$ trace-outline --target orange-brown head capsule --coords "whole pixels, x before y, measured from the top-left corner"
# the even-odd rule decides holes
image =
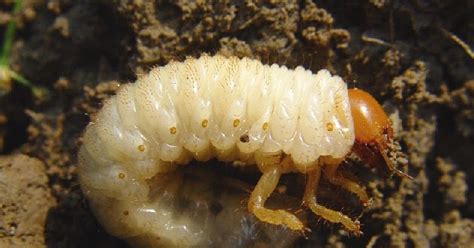
[[[389,119],[382,107],[369,93],[358,89],[350,89],[348,92],[352,115],[354,123],[355,139],[355,143],[352,150],[366,163],[373,167],[378,167],[383,164],[385,164],[391,172],[392,171],[401,176],[411,177],[410,176],[397,169],[391,161],[388,155],[390,142],[393,142],[393,130]]]

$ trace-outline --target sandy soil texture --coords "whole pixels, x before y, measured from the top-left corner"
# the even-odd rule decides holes
[[[376,97],[390,114],[399,141],[410,162],[409,172],[416,180],[395,178],[385,179],[374,174],[355,159],[344,169],[361,178],[374,202],[369,208],[360,208],[355,197],[328,185],[321,200],[331,206],[361,220],[364,235],[356,237],[347,234],[340,226],[327,224],[310,215],[308,223],[313,232],[295,241],[294,245],[306,247],[474,247],[474,191],[468,189],[473,188],[474,137],[474,2],[470,0],[443,0],[277,1],[201,1],[125,0],[118,1],[24,0],[21,11],[16,15],[11,15],[12,1],[1,1],[0,6],[0,34],[12,18],[17,22],[17,33],[8,62],[10,67],[38,86],[46,87],[47,95],[32,94],[30,89],[17,84],[0,96],[0,175],[0,247],[127,247],[126,243],[108,235],[91,214],[77,181],[76,156],[82,130],[107,97],[115,92],[118,82],[129,82],[155,65],[163,65],[172,60],[182,60],[187,56],[198,56],[203,53],[245,56],[290,67],[301,65],[313,71],[325,68],[345,79],[349,86],[362,88]],[[293,175],[288,175],[288,194],[294,195],[300,185],[293,185]]]

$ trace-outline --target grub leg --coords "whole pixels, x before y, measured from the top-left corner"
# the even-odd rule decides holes
[[[326,165],[323,171],[324,175],[324,176],[327,180],[333,184],[337,185],[358,196],[359,199],[363,206],[368,206],[369,202],[369,198],[366,192],[360,185],[353,181],[344,177],[336,171],[338,170],[339,164],[334,164],[336,165]]]
[[[308,176],[304,194],[304,204],[311,209],[314,213],[331,222],[336,223],[340,223],[347,229],[357,235],[361,234],[359,222],[351,220],[348,216],[345,215],[340,212],[332,210],[318,204],[316,196],[317,189],[321,173],[321,168],[317,167],[315,170],[308,172]]]
[[[261,221],[277,225],[284,225],[293,230],[299,231],[303,230],[304,226],[300,220],[294,215],[284,210],[271,210],[264,207],[265,202],[271,194],[275,189],[279,181],[281,175],[282,169],[280,164],[272,164],[264,166],[263,173],[256,186],[252,192],[248,204],[248,210],[252,213]]]

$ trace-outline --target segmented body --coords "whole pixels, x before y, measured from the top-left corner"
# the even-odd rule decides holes
[[[300,67],[292,70],[276,65],[264,65],[256,60],[204,55],[198,59],[189,59],[153,69],[150,73],[139,78],[135,83],[121,86],[116,96],[112,97],[105,103],[96,120],[88,126],[79,155],[79,163],[82,186],[90,190],[98,189],[108,196],[119,199],[146,197],[148,189],[145,180],[159,172],[168,170],[174,164],[186,164],[191,158],[203,161],[215,157],[223,161],[238,160],[250,164],[269,155],[282,153],[290,156],[295,168],[302,172],[317,164],[319,156],[343,158],[350,150],[354,142],[354,132],[346,85],[340,77],[332,76],[326,69],[314,74]]]
[[[297,217],[283,210],[271,210],[264,207],[265,202],[277,185],[281,173],[292,172],[306,173],[308,178],[304,195],[304,203],[316,214],[334,223],[340,223],[355,234],[360,234],[359,223],[342,214],[318,205],[315,197],[322,166],[326,166],[325,175],[331,182],[346,188],[357,195],[363,203],[368,201],[367,193],[356,184],[338,176],[335,172],[343,159],[351,151],[355,140],[354,127],[347,87],[340,77],[331,75],[326,69],[314,74],[300,66],[293,70],[277,65],[264,65],[256,60],[203,55],[198,59],[189,58],[183,62],[173,62],[165,66],[155,68],[132,84],[122,85],[116,95],[110,98],[86,129],[78,156],[80,184],[97,217],[111,234],[121,237],[142,237],[157,236],[166,244],[181,246],[201,245],[205,238],[199,226],[194,226],[192,219],[185,220],[167,200],[178,188],[172,185],[180,182],[167,182],[165,173],[193,159],[203,161],[216,158],[222,161],[236,161],[249,165],[256,164],[263,174],[248,200],[248,210],[260,220],[271,224],[287,226],[291,230],[304,231],[304,225]]]

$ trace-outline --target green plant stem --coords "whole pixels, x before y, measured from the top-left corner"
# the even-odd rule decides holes
[[[19,74],[13,71],[14,70],[9,70],[10,75],[12,79],[13,79],[19,83],[25,86],[30,88],[34,88],[35,86],[31,84],[28,80]]]
[[[16,0],[13,7],[12,16],[8,24],[7,25],[4,35],[2,50],[0,54],[0,65],[7,65],[8,61],[7,61],[9,57],[15,33],[15,28],[16,24],[15,21],[15,17],[20,10],[21,8],[21,0]]]

